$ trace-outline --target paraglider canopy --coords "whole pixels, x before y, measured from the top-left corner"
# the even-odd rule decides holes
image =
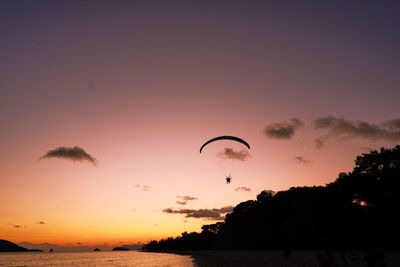
[[[204,147],[210,143],[215,141],[222,140],[230,140],[239,142],[243,144],[249,149],[250,149],[250,145],[247,142],[240,138],[233,136],[221,136],[211,139],[203,144],[200,149],[200,153],[201,153]]]

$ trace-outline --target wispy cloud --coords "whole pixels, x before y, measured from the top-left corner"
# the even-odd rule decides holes
[[[194,197],[186,195],[187,196],[178,196],[176,197],[182,199],[186,201],[193,200],[198,200],[198,198],[196,197]]]
[[[296,156],[295,158],[294,156],[294,161],[295,159],[298,163],[303,164],[307,164],[311,163],[311,161],[307,159],[306,159],[302,156]]]
[[[267,125],[265,129],[264,130],[264,134],[269,137],[272,138],[277,139],[288,140],[292,138],[295,133],[295,130],[299,128],[304,126],[304,122],[301,120],[297,118],[293,118],[288,121],[284,121],[279,123],[274,123]]]
[[[143,185],[142,188],[143,191],[150,191],[151,190],[151,186],[147,185]]]
[[[143,185],[138,184],[134,185],[135,188],[139,188],[143,190],[141,191],[149,191],[151,190],[151,186],[149,185]]]
[[[175,196],[179,199],[181,200],[177,200],[176,203],[180,205],[186,205],[188,201],[197,200],[198,200],[198,198],[186,195],[187,196]]]
[[[82,162],[83,161],[88,161],[94,164],[95,165],[97,164],[97,160],[89,154],[82,148],[76,146],[74,147],[59,147],[55,149],[51,150],[49,150],[46,154],[39,158],[39,160],[49,158],[61,158],[69,160]]]
[[[192,209],[185,209],[175,210],[171,208],[164,209],[163,211],[164,213],[175,214],[185,214],[185,218],[202,218],[210,220],[223,220],[225,216],[226,213],[231,212],[232,212],[233,208],[232,206],[228,206],[218,209],[200,209],[196,210]]]
[[[45,223],[46,222],[40,221],[39,220],[38,224],[44,225]]]
[[[330,116],[315,119],[312,124],[314,129],[319,130],[327,130],[327,134],[318,137],[315,141],[317,148],[322,148],[325,144],[326,140],[333,138],[340,139],[362,138],[375,141],[378,140],[383,140],[396,141],[400,140],[400,119],[388,120],[378,125],[359,120],[355,121],[348,120],[344,118],[338,118],[330,115]]]
[[[247,187],[241,186],[243,187],[239,187],[235,188],[235,191],[251,191],[251,189]]]
[[[250,155],[247,150],[235,151],[231,148],[225,148],[223,152],[220,152],[216,155],[218,155],[218,157],[225,159],[230,159],[244,161],[248,158],[250,157]]]

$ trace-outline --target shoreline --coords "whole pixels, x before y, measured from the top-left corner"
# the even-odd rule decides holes
[[[284,250],[270,251],[250,251],[216,250],[182,251],[172,251],[140,251],[143,252],[168,253],[180,255],[190,256],[193,260],[194,265],[198,267],[242,267],[240,266],[249,267],[278,267],[282,266],[289,267],[305,266],[310,267],[316,267],[321,266],[320,260],[324,258],[324,251],[316,250],[294,250],[289,257],[284,257]],[[333,253],[336,263],[340,266],[366,266],[367,262],[365,260],[366,251],[356,250],[358,251],[334,251]],[[387,266],[400,266],[400,251],[387,251],[384,258]]]

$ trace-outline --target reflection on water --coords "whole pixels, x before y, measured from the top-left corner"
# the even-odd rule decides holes
[[[185,256],[162,253],[147,253],[135,251],[115,251],[111,252],[96,252],[74,253],[0,253],[0,266],[117,266],[158,267],[164,266],[183,267],[193,267],[194,265],[190,256]]]

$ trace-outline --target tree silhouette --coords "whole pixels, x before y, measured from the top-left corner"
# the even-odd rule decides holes
[[[391,249],[400,248],[399,212],[400,204],[400,146],[398,145],[392,149],[383,148],[379,151],[372,151],[357,157],[353,171],[348,173],[340,173],[335,181],[325,186],[301,187],[293,187],[288,190],[275,193],[268,191],[263,191],[257,196],[257,200],[250,200],[239,204],[234,208],[232,213],[226,215],[225,221],[203,226],[200,233],[183,233],[179,237],[150,242],[144,246],[143,250],[160,250],[233,249],[283,249],[287,248],[308,249],[316,249],[328,246],[332,248],[351,248],[358,249],[378,246]]]

